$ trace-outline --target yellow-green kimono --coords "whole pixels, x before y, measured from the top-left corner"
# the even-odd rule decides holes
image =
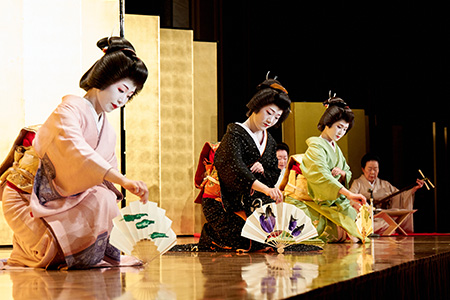
[[[359,233],[355,221],[357,212],[351,205],[349,200],[338,191],[343,187],[348,188],[350,179],[352,174],[344,156],[335,142],[335,148],[327,141],[320,137],[312,137],[307,140],[308,149],[303,156],[300,167],[302,174],[306,179],[307,183],[308,194],[313,201],[306,201],[293,198],[296,195],[287,196],[285,201],[295,205],[304,211],[311,219],[319,234],[318,238],[325,242],[336,242],[345,240],[341,230],[338,230],[338,226],[345,230],[349,235],[363,239]],[[338,167],[346,173],[344,185],[339,180],[341,175],[332,176],[331,171],[334,167]]]

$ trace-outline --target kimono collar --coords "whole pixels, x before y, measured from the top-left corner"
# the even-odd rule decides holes
[[[364,175],[363,173],[361,176],[372,188],[374,188],[376,184],[379,179],[378,176],[373,182],[372,184]]]
[[[267,144],[267,132],[265,129],[263,132],[263,139],[262,143],[260,143],[256,135],[246,126],[242,123],[235,122],[237,124],[244,128],[247,132],[253,139],[255,143],[255,144],[259,151],[261,156],[263,154]]]
[[[334,151],[335,153],[336,151],[336,143],[335,141],[331,141],[331,142],[321,136],[319,137],[321,138],[329,144]]]
[[[92,103],[88,100],[84,98],[83,99],[87,102],[88,102],[91,109],[91,113],[93,114],[94,120],[95,120],[98,133],[100,132],[102,127],[103,121],[103,113],[100,114],[100,117],[97,113]]]

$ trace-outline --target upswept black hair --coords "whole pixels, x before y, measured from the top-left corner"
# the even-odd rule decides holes
[[[343,120],[350,124],[346,133],[348,133],[354,124],[354,114],[345,101],[340,98],[335,96],[331,96],[331,90],[330,92],[330,96],[327,100],[322,103],[327,107],[320,120],[317,127],[320,131],[324,130],[326,126],[331,127],[336,121]]]
[[[257,92],[246,105],[249,110],[246,114],[248,118],[253,113],[258,113],[261,108],[265,106],[270,104],[274,104],[283,111],[275,126],[276,127],[280,126],[283,121],[287,118],[290,112],[290,107],[291,101],[289,97],[286,89],[282,86],[280,82],[274,79],[267,79],[261,83],[257,87]]]
[[[133,96],[142,90],[143,87],[148,75],[148,71],[143,61],[137,57],[135,50],[132,44],[124,38],[120,37],[110,37],[98,40],[97,45],[105,54],[98,60],[94,64],[82,77],[80,80],[79,86],[86,91],[92,88],[96,88],[103,90],[109,86],[123,79],[130,79],[136,86],[136,90]]]

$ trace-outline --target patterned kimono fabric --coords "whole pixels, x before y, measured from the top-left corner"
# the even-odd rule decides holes
[[[374,182],[372,186],[363,174],[359,178],[354,180],[350,189],[351,192],[363,194],[367,199],[370,199],[369,189],[373,189],[373,195],[376,208],[377,206],[377,199],[379,200],[398,191],[399,190],[387,181],[377,178]],[[414,196],[412,189],[410,189],[395,196],[390,200],[387,206],[388,209],[404,209],[413,210]],[[382,218],[375,218],[374,223],[374,232],[381,235],[389,226]],[[413,215],[411,215],[400,225],[406,232],[410,233],[414,232],[413,219]]]
[[[51,267],[66,266],[70,268],[87,268],[95,265],[104,260],[113,264],[120,263],[120,252],[109,244],[109,234],[113,225],[111,220],[119,214],[118,202],[123,197],[113,184],[103,179],[110,168],[117,168],[117,161],[114,153],[116,137],[115,132],[103,113],[101,126],[97,127],[97,122],[89,102],[77,96],[66,96],[39,130],[33,143],[36,152],[40,159],[40,165],[35,177],[33,189],[31,195],[7,186],[3,188],[3,208],[6,220],[14,232],[12,253],[8,261],[9,265],[23,265],[33,267]]]
[[[285,198],[285,202],[293,204],[303,210],[311,219],[318,232],[317,238],[325,242],[342,242],[346,240],[347,234],[362,239],[357,229],[355,221],[357,213],[345,196],[339,194],[339,190],[344,186],[348,188],[349,182],[352,174],[343,154],[335,142],[335,151],[328,141],[320,137],[311,137],[307,141],[308,148],[302,160],[300,168],[307,181],[308,193],[313,201],[306,201],[288,196]],[[338,167],[346,173],[345,182],[343,185],[339,180],[341,176],[333,177],[330,172],[334,167]]]
[[[270,198],[262,193],[252,190],[251,186],[256,179],[270,187],[274,187],[280,173],[276,156],[276,142],[268,132],[265,136],[265,147],[261,152],[251,134],[241,124],[230,124],[215,154],[214,164],[217,170],[221,189],[221,201],[211,198],[203,198],[202,207],[207,222],[203,227],[199,243],[199,247],[205,247],[212,250],[256,250],[265,247],[260,244],[241,237],[241,231],[246,219],[252,212],[255,204],[261,200],[262,204],[273,202]],[[263,164],[264,174],[252,173],[249,168],[256,162]]]

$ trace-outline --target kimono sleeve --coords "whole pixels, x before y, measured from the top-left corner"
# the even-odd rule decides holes
[[[214,163],[218,172],[221,188],[233,193],[250,193],[251,187],[256,179],[256,178],[245,164],[243,158],[244,154],[241,147],[242,143],[241,139],[237,134],[229,133],[224,136],[224,137],[215,155]]]
[[[301,168],[304,176],[306,177],[308,185],[308,189],[311,197],[315,200],[335,200],[339,195],[339,190],[344,186],[336,178],[331,175],[331,168],[328,163],[329,159],[326,152],[319,143],[310,143],[303,160]]]
[[[56,185],[55,187],[62,196],[69,196],[78,193],[103,182],[104,177],[108,171],[112,166],[105,158],[95,151],[93,145],[88,143],[87,139],[98,141],[97,132],[95,127],[91,128],[87,122],[86,113],[83,109],[81,99],[76,99],[79,103],[75,103],[68,101],[62,102],[50,116],[40,129],[34,142],[35,149],[41,158],[47,155],[53,165],[55,172],[54,182]],[[114,145],[110,146],[114,149]]]
[[[346,173],[345,180],[345,187],[348,188],[349,188],[351,179],[352,177],[352,173],[350,167],[347,163],[345,158],[341,150],[339,148],[339,159],[342,163],[342,165],[340,168]]]

